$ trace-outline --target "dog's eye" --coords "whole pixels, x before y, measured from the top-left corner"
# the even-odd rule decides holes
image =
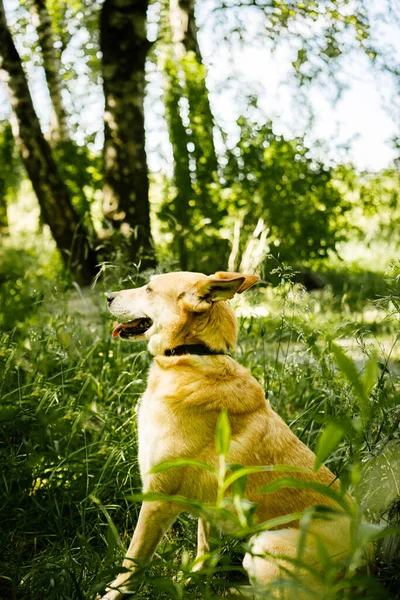
[[[149,286],[146,287],[146,292],[148,293],[152,293],[153,291],[153,289]]]

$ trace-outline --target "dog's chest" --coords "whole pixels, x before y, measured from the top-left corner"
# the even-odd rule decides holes
[[[142,398],[138,412],[138,434],[139,450],[138,454],[140,470],[142,478],[155,466],[166,460],[172,460],[185,457],[199,458],[206,447],[214,448],[215,425],[218,413],[208,412],[204,415],[204,410],[200,407],[191,405],[190,395],[186,394],[180,398],[177,390],[177,386],[168,381],[163,380],[161,385],[150,385]]]
[[[177,434],[177,429],[178,425],[176,415],[168,407],[163,400],[162,396],[146,392],[142,398],[138,414],[138,433],[139,451],[138,456],[140,469],[142,477],[146,474],[155,466],[163,461],[176,457],[179,453],[177,446],[177,439],[181,438]]]

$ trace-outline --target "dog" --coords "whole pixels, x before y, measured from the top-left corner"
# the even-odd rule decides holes
[[[215,433],[218,418],[222,409],[226,409],[231,426],[231,439],[227,463],[246,466],[289,465],[300,469],[288,474],[301,482],[312,482],[337,491],[339,482],[324,464],[314,473],[315,454],[301,442],[269,405],[260,386],[247,369],[236,362],[228,353],[236,345],[237,321],[228,300],[252,287],[259,279],[258,275],[218,272],[210,276],[191,272],[174,272],[153,276],[148,284],[139,288],[107,294],[108,309],[119,322],[113,330],[112,337],[131,341],[147,340],[149,350],[154,356],[148,379],[148,384],[138,410],[138,452],[143,491],[188,498],[207,503],[216,503],[217,481],[213,473],[193,467],[177,468],[155,473],[150,471],[163,461],[186,458],[195,459],[217,468],[219,458],[215,446]],[[294,570],[301,536],[302,561],[311,567],[318,563],[317,556],[322,544],[325,553],[341,559],[349,550],[349,520],[345,513],[335,512],[338,507],[334,500],[307,485],[297,488],[281,487],[270,493],[261,493],[260,488],[283,477],[277,470],[253,473],[248,478],[245,495],[248,500],[256,505],[255,518],[258,523],[277,517],[301,512],[315,505],[322,505],[331,510],[331,518],[310,520],[305,539],[299,520],[257,534],[250,541],[250,551],[245,555],[243,564],[254,590],[258,590],[276,580],[285,572]],[[173,501],[154,500],[143,502],[137,524],[123,564],[127,571],[120,574],[106,590],[103,600],[119,600],[129,589],[129,581],[132,574],[149,563],[163,535],[182,511],[188,509]],[[201,566],[209,548],[208,538],[209,524],[199,517],[198,529],[197,566]],[[296,599],[309,597],[297,592]]]

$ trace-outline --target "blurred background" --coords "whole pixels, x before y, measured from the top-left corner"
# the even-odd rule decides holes
[[[82,598],[96,592],[96,583],[110,579],[137,517],[126,494],[140,490],[133,408],[143,390],[149,359],[142,346],[112,342],[103,300],[105,291],[141,284],[149,273],[175,270],[256,272],[263,278],[257,291],[236,303],[241,326],[237,357],[259,378],[272,404],[313,449],[321,431],[338,423],[329,465],[353,491],[371,521],[399,526],[399,396],[400,392],[398,332],[400,308],[400,2],[391,0],[0,0],[0,404],[3,532],[2,561],[5,586],[0,598]],[[188,591],[168,577],[194,548],[194,530],[191,522],[182,518],[166,543],[158,566],[142,583],[143,597],[217,597],[197,581]],[[399,597],[398,536],[378,544],[378,575],[356,585],[351,577],[343,598]],[[235,554],[235,541],[220,551],[228,562]],[[363,389],[361,403],[368,396],[368,419],[354,389]],[[331,350],[332,338],[345,355]]]
[[[3,84],[0,89],[1,149],[1,225],[3,248],[17,249],[35,234],[35,243],[28,248],[44,263],[39,246],[46,242],[53,258],[78,284],[90,285],[101,263],[129,263],[138,270],[153,267],[212,271],[218,268],[259,270],[266,278],[271,268],[268,255],[303,269],[327,270],[332,258],[359,258],[374,249],[374,264],[394,257],[398,240],[399,76],[400,42],[398,32],[400,8],[395,0],[358,0],[341,2],[199,1],[171,2],[41,2],[7,0],[2,14]]]

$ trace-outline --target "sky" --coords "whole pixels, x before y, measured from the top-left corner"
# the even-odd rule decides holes
[[[306,97],[314,115],[312,125],[304,98],[290,82],[291,64],[295,56],[293,49],[283,41],[275,52],[268,42],[252,42],[252,28],[259,26],[256,22],[248,24],[247,42],[241,46],[222,42],[216,31],[212,16],[213,0],[198,0],[199,39],[204,60],[208,68],[208,84],[212,106],[217,122],[228,134],[233,143],[237,131],[235,121],[245,109],[248,95],[253,92],[257,96],[262,118],[272,119],[275,131],[288,136],[303,135],[316,157],[331,163],[351,160],[358,170],[379,170],[388,166],[397,155],[390,139],[399,133],[400,115],[393,102],[396,92],[392,77],[373,70],[367,58],[360,52],[354,52],[339,63],[338,78],[346,87],[338,99],[335,85],[317,85],[307,90]],[[162,80],[158,73],[150,67],[146,106],[147,142],[150,168],[155,171],[171,169],[172,155],[168,140],[161,99]],[[83,68],[75,85],[82,94],[73,102],[78,109],[79,119],[87,131],[98,131],[95,146],[99,151],[102,143],[102,114],[103,106],[101,90],[92,85]],[[37,111],[45,127],[49,116],[49,102],[43,72],[40,67],[31,65],[29,69],[31,89]],[[380,35],[400,54],[400,36],[396,25],[382,25]],[[73,45],[68,54],[79,52],[79,46],[89,43],[83,30],[76,34],[75,51]],[[4,88],[0,93],[0,117],[8,112]],[[12,20],[16,0],[6,0],[5,4]],[[27,33],[32,41],[35,37],[34,28],[28,28]],[[377,7],[382,5],[382,0],[367,0]],[[83,143],[84,135],[78,131],[78,142]],[[155,35],[154,27],[150,27],[150,37]],[[343,151],[344,146],[348,146],[348,152]]]

